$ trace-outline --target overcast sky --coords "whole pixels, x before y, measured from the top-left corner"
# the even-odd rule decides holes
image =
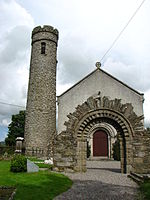
[[[90,72],[95,69],[95,63],[100,60],[113,41],[133,14],[137,7],[141,4],[142,0],[71,0],[0,0],[0,89],[0,102],[3,102],[25,106],[27,90],[30,60],[31,42],[31,33],[33,28],[38,25],[51,25],[59,30],[58,58],[57,75],[57,95],[59,95]],[[103,61],[102,65],[102,69],[106,71],[140,92],[144,93],[145,101],[144,106],[145,124],[150,126],[150,67],[150,1],[146,0],[143,5],[115,45],[111,51],[107,55]],[[10,122],[11,115],[17,113],[21,108],[0,104],[0,140],[3,140],[7,134],[7,126]]]

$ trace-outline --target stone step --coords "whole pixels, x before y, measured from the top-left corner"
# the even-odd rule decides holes
[[[130,174],[140,180],[143,180],[143,175],[132,172],[130,172]]]
[[[149,177],[147,175],[143,174],[138,174],[133,172],[129,172],[131,173],[127,176],[132,179],[139,184],[143,183],[144,181],[149,179]]]
[[[127,176],[132,179],[132,180],[138,184],[144,183],[143,182],[143,181],[135,176],[130,174]]]
[[[97,157],[96,156],[88,158],[89,161],[111,161],[114,160],[107,157]]]

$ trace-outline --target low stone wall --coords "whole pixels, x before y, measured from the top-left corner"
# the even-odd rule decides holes
[[[150,134],[146,131],[138,135],[136,135],[133,139],[133,160],[132,171],[136,173],[143,174],[150,174]]]
[[[55,137],[54,142],[54,149],[53,153],[54,159],[54,170],[59,171],[75,172],[79,171],[82,172],[86,171],[86,152],[83,151],[87,148],[83,148],[84,146],[83,142],[84,143],[86,144],[86,142],[82,140],[82,141],[76,138],[75,133],[74,135],[68,132],[65,132],[65,131]],[[131,150],[133,150],[133,153],[130,158],[131,162],[131,168],[129,171],[140,174],[150,174],[150,134],[146,131],[144,132],[139,133],[141,134],[137,134],[133,137],[132,146]]]
[[[8,154],[14,154],[15,150],[15,146],[10,146],[12,147],[8,146],[0,146],[0,156],[4,155],[7,151]]]
[[[26,148],[26,155],[29,156],[33,156],[41,158],[48,158],[44,156],[44,150],[40,148],[36,148],[32,147],[34,148]]]

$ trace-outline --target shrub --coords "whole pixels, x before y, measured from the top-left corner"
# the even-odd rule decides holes
[[[148,179],[143,181],[145,182],[140,184],[140,188],[139,188],[141,192],[142,196],[143,196],[145,197],[140,199],[142,199],[149,200],[150,198],[150,179],[149,181]]]
[[[113,145],[113,156],[114,160],[120,161],[120,143],[118,139],[117,139],[115,143]]]
[[[15,172],[26,172],[27,170],[27,158],[24,156],[20,155],[16,155],[12,158],[11,162],[10,171]]]
[[[11,146],[12,147],[6,146],[1,146],[0,144],[0,156],[3,156],[7,151],[8,155],[8,156],[13,155],[15,150],[15,147]]]
[[[87,142],[87,158],[89,158],[91,154],[91,150],[88,140]]]

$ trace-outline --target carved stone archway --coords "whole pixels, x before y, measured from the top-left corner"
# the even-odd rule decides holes
[[[131,170],[131,162],[130,158],[132,157],[132,150],[131,152],[132,147],[132,143],[133,131],[130,124],[128,120],[124,118],[121,114],[109,109],[98,109],[87,113],[80,121],[78,125],[76,130],[77,136],[77,145],[81,148],[77,148],[77,158],[78,156],[77,165],[77,171],[86,171],[86,142],[87,136],[91,127],[96,124],[98,123],[99,124],[105,122],[112,125],[116,130],[118,135],[119,135],[121,155],[121,171],[125,173]]]
[[[138,117],[133,110],[133,106],[129,103],[123,104],[121,103],[121,99],[116,99],[112,100],[105,96],[103,98],[100,94],[100,92],[97,96],[93,96],[87,99],[83,104],[76,107],[75,112],[71,113],[67,116],[69,120],[65,122],[66,127],[66,131],[61,132],[60,134],[55,137],[54,144],[55,148],[54,149],[54,163],[55,167],[59,170],[65,170],[67,169],[75,171],[86,171],[86,146],[87,138],[92,127],[98,124],[107,123],[114,127],[116,130],[120,140],[121,160],[121,171],[125,173],[130,171],[132,167],[133,154],[132,147],[132,141],[135,134],[143,130],[143,126],[142,119],[143,121],[143,116]]]
[[[96,123],[91,127],[87,136],[87,138],[90,149],[91,154],[90,155],[90,159],[92,159],[93,155],[93,135],[96,131],[101,130],[105,131],[107,133],[108,137],[108,158],[112,158],[112,147],[113,147],[112,145],[116,140],[117,131],[116,130],[113,126],[105,122],[100,122],[102,123]]]

